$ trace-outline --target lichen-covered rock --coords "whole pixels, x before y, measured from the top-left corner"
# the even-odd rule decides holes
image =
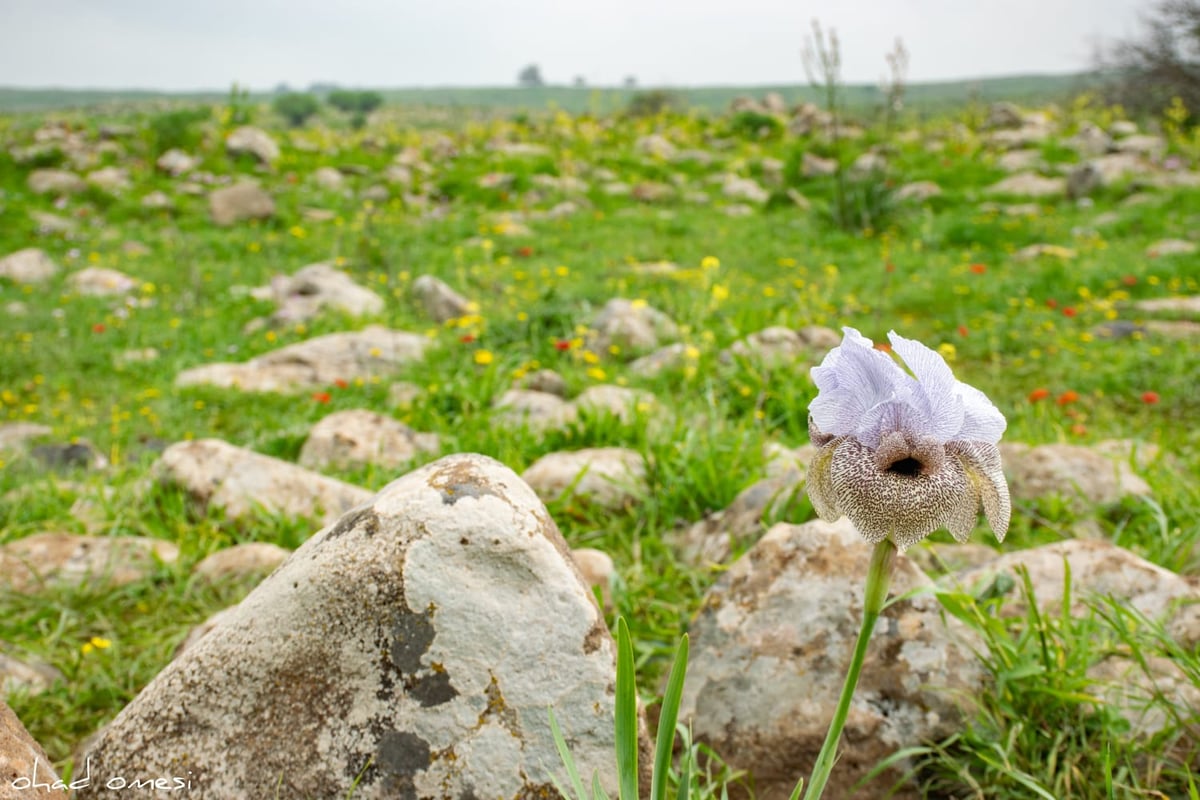
[[[585,389],[570,403],[579,412],[592,415],[611,415],[625,424],[630,424],[641,414],[652,414],[663,411],[652,392],[608,384],[596,384]]]
[[[179,550],[177,546],[164,540],[125,536],[87,536],[65,533],[48,532],[31,535],[0,546],[0,588],[21,593],[35,593],[45,586],[79,585],[89,581],[119,586],[145,578],[155,570],[159,563],[177,561]]]
[[[1125,496],[1149,496],[1152,490],[1144,480],[1133,472],[1128,462],[1088,447],[1058,443],[1033,446],[1017,443],[1001,443],[1000,448],[1013,499],[1033,501],[1048,495],[1058,495],[1075,502],[1091,505],[1104,505],[1118,502]]]
[[[606,508],[619,508],[627,506],[646,494],[646,462],[641,454],[628,448],[606,447],[549,453],[531,464],[521,476],[544,500],[554,500],[569,490],[573,496],[585,498],[592,504]]]
[[[301,450],[298,461],[302,466],[316,470],[331,468],[341,469],[372,464],[386,468],[396,468],[406,465],[421,454],[436,451],[440,445],[437,434],[418,432],[396,419],[365,409],[351,409],[333,413],[325,417],[313,427]]]
[[[528,389],[511,389],[496,399],[493,404],[498,419],[525,425],[532,431],[539,431],[562,428],[577,419],[578,413],[574,405],[556,394]]]
[[[337,382],[391,374],[403,365],[421,359],[430,340],[420,335],[373,326],[358,331],[329,334],[289,345],[242,363],[213,363],[186,370],[176,377],[175,386],[207,385],[251,391],[290,392],[332,386]]]
[[[228,226],[240,221],[269,219],[275,215],[275,203],[271,196],[254,181],[244,181],[213,191],[209,196],[209,208],[213,222],[222,226]]]
[[[0,276],[20,284],[31,284],[44,283],[55,275],[59,269],[58,265],[42,250],[37,248],[27,248],[12,253],[0,259]]]
[[[1028,570],[1038,604],[1043,610],[1056,611],[1061,609],[1064,589],[1065,571],[1069,564],[1073,613],[1082,613],[1085,601],[1098,596],[1111,596],[1148,616],[1170,624],[1181,612],[1178,604],[1200,604],[1200,586],[1194,585],[1188,579],[1149,562],[1130,552],[1106,541],[1076,539],[1003,554],[979,566],[952,575],[953,582],[968,588],[985,587],[1002,574],[1014,579],[1011,585],[1019,585],[1018,566]],[[1020,614],[1025,606],[1017,595],[1004,606],[1007,613]],[[1198,641],[1180,643],[1192,648]]]
[[[679,532],[676,544],[686,562],[702,566],[725,563],[736,544],[757,539],[764,529],[764,517],[769,517],[784,507],[804,487],[804,468],[793,467],[755,482],[741,491],[727,508],[714,512]]]
[[[470,314],[473,307],[472,303],[441,280],[431,275],[421,275],[415,279],[412,285],[413,294],[428,316],[435,321],[442,322]]]
[[[193,568],[193,574],[211,581],[238,580],[251,576],[268,573],[284,562],[292,552],[285,548],[266,542],[247,542],[228,547],[217,551],[204,558]]]
[[[44,750],[30,735],[5,701],[0,696],[0,800],[24,800],[31,797],[64,800],[68,797],[65,785],[58,776]],[[36,788],[34,784],[46,784],[49,788]]]
[[[221,508],[230,519],[248,516],[256,510],[295,516],[319,516],[327,523],[372,496],[370,491],[311,471],[291,463],[250,451],[216,439],[204,439],[177,443],[167,448],[152,468],[153,477],[161,484],[182,487],[194,502],[203,507],[213,506]]]
[[[837,523],[778,524],[726,571],[710,591],[690,630],[692,646],[680,717],[691,720],[696,739],[710,745],[732,768],[748,770],[760,799],[787,799],[798,777],[809,773],[825,737],[861,622],[864,580],[872,550],[845,518]],[[903,760],[855,796],[847,791],[883,759],[902,749],[950,734],[961,724],[960,701],[982,687],[984,674],[970,647],[967,632],[955,622],[946,623],[934,595],[919,593],[885,608],[871,638],[827,795],[834,797],[878,797],[904,773]],[[893,565],[892,597],[929,585],[929,579],[904,555]]]
[[[563,538],[532,491],[504,466],[483,456],[456,454],[407,475],[305,542],[290,559],[161,672],[100,734],[90,751],[93,782],[82,798],[99,794],[111,775],[188,775],[196,797],[338,797],[373,798],[533,798],[553,795],[552,772],[561,764],[550,731],[547,708],[552,706],[583,774],[598,770],[600,783],[612,795],[617,789],[613,758],[614,649],[603,618],[574,566]]]

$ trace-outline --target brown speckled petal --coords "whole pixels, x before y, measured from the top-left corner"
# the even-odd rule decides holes
[[[842,440],[826,438],[827,443],[819,448],[809,464],[806,474],[806,487],[814,509],[820,518],[828,522],[834,522],[842,516],[842,512],[838,509],[831,479],[831,468],[834,451]]]
[[[948,452],[955,456],[979,494],[985,515],[998,541],[1003,541],[1011,521],[1011,502],[998,448],[989,443],[972,441],[968,442],[953,442],[947,445]]]
[[[977,502],[978,496],[959,459],[946,459],[941,470],[913,475],[878,470],[873,450],[852,439],[847,439],[838,444],[832,458],[830,479],[838,508],[849,517],[866,540],[872,544],[888,537],[902,550],[923,539],[931,532],[952,522],[960,532],[966,517],[965,504]],[[972,514],[977,506],[971,505]]]

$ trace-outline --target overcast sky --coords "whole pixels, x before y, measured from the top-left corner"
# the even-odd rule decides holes
[[[689,0],[0,0],[0,85],[25,87],[224,89],[235,81],[260,90],[285,82],[299,88],[316,81],[367,87],[462,85],[512,85],[524,64],[537,63],[548,83],[567,83],[581,75],[589,85],[615,85],[631,74],[642,85],[692,85],[805,83],[800,47],[814,17],[837,31],[842,45],[844,78],[849,82],[877,82],[886,72],[884,56],[901,36],[910,54],[909,80],[920,81],[1085,70],[1095,41],[1133,34],[1148,0]]]

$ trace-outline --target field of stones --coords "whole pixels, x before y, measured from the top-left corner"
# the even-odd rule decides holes
[[[937,349],[960,379],[986,392],[1009,421],[1000,446],[1015,510],[1002,546],[981,524],[970,544],[940,532],[898,559],[891,603],[874,635],[828,796],[939,798],[1198,798],[1200,764],[1200,139],[1174,116],[1136,121],[1086,99],[1042,109],[971,106],[935,119],[846,119],[770,97],[738,100],[726,113],[464,115],[450,123],[385,105],[359,129],[332,115],[289,129],[264,106],[134,107],[0,117],[0,798],[39,782],[77,782],[75,794],[184,792],[201,797],[551,798],[563,771],[547,719],[552,706],[581,770],[615,794],[612,709],[616,618],[631,628],[642,700],[652,711],[680,635],[691,638],[678,764],[690,764],[693,797],[787,798],[820,749],[858,624],[869,548],[847,522],[818,521],[807,496],[809,372],[852,326],[879,343],[891,329]]]

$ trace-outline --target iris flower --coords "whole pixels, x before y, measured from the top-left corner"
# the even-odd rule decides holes
[[[892,350],[904,360],[912,375],[855,329],[846,327],[842,344],[832,350],[811,374],[820,392],[809,408],[810,439],[819,449],[808,470],[807,488],[817,515],[828,522],[847,515],[867,542],[874,544],[888,538],[902,551],[943,526],[959,541],[966,541],[974,527],[981,506],[998,540],[1002,540],[1010,523],[1011,505],[997,445],[1007,420],[982,392],[955,379],[942,356],[919,342],[889,332]]]

